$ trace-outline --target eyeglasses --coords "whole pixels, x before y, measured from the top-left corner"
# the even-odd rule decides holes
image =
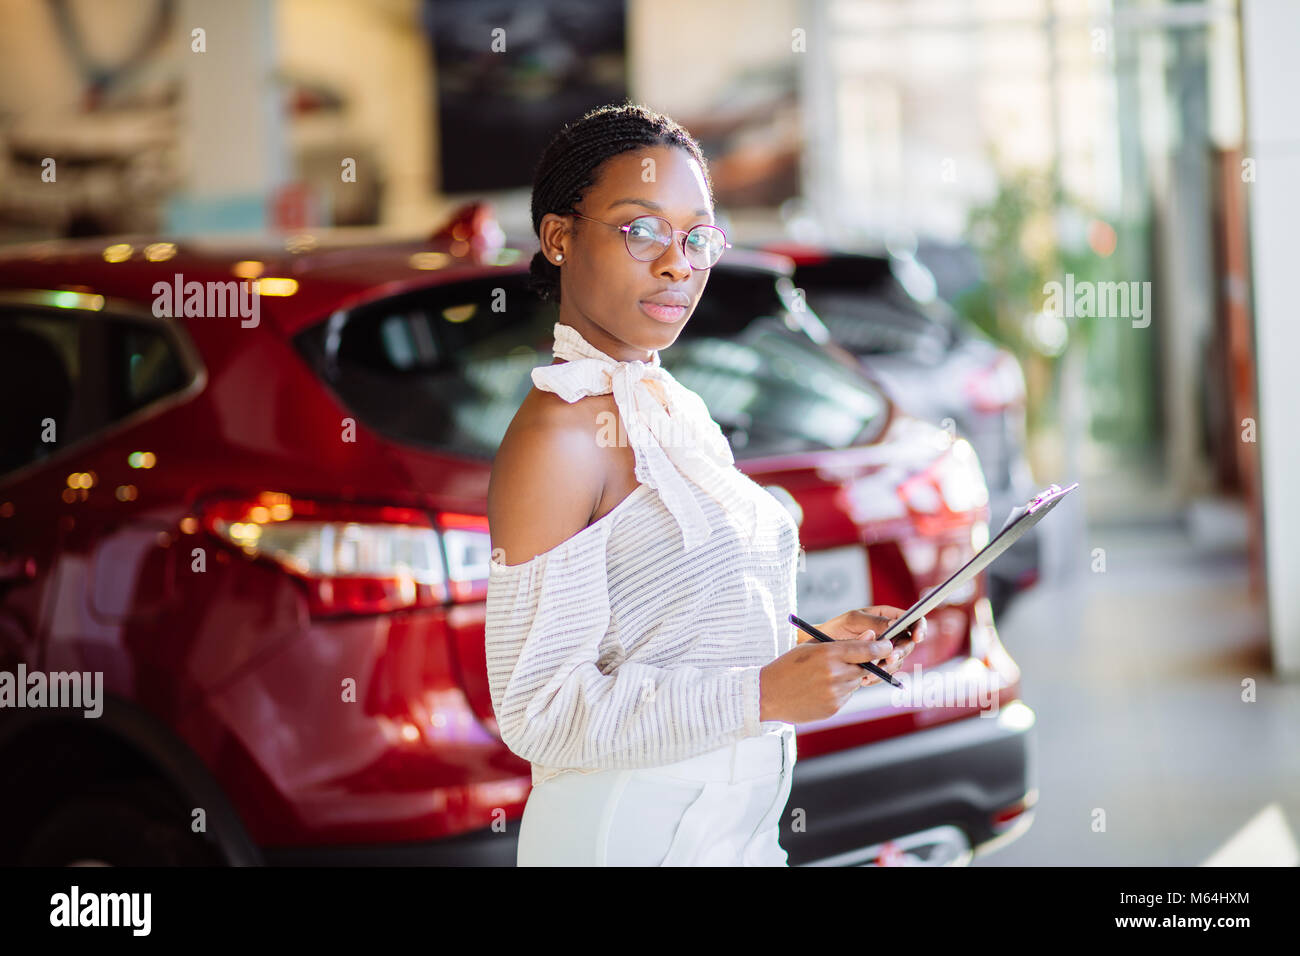
[[[725,249],[731,247],[722,229],[708,224],[700,224],[687,231],[675,230],[667,219],[653,215],[640,216],[622,225],[600,221],[574,212],[573,216],[616,228],[624,233],[627,250],[632,257],[640,261],[655,261],[669,248],[676,234],[683,234],[682,246],[685,257],[693,270],[707,270],[717,263]]]

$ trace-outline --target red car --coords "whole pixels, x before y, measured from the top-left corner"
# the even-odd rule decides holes
[[[11,247],[0,259],[0,671],[26,675],[26,700],[0,708],[0,859],[10,863],[312,864],[387,863],[514,865],[517,822],[530,789],[529,765],[506,749],[497,735],[484,666],[483,627],[488,555],[486,493],[493,451],[529,386],[528,370],[549,360],[554,313],[523,288],[532,244],[505,245],[480,208],[422,242],[330,245],[302,236],[272,248],[124,238]],[[664,364],[705,398],[737,448],[737,463],[801,518],[800,616],[816,621],[867,602],[909,606],[987,536],[987,492],[967,446],[895,411],[860,374],[782,321],[777,285],[790,260],[737,253],[714,271],[700,307]],[[792,864],[955,863],[1022,833],[1033,817],[1032,710],[1019,700],[1019,671],[999,641],[980,586],[929,616],[929,634],[900,675],[942,679],[942,694],[900,702],[884,684],[862,689],[833,719],[798,726],[798,761],[782,841]],[[776,307],[745,299],[766,288]]]

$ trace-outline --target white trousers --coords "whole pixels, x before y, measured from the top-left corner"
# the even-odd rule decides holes
[[[787,853],[779,844],[779,824],[790,794],[796,751],[793,724],[783,724],[782,729],[752,737],[686,760],[657,767],[587,773],[569,772],[544,780],[531,790],[521,821],[517,860],[518,866],[788,866]]]

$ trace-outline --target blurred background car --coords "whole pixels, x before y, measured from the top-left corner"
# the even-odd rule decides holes
[[[988,486],[992,520],[998,527],[1014,507],[1026,503],[1037,491],[1026,451],[1024,375],[1014,355],[962,318],[948,303],[937,297],[934,277],[911,255],[835,250],[803,244],[769,243],[763,248],[792,257],[796,264],[794,282],[806,306],[827,329],[833,341],[860,359],[867,372],[884,386],[901,407],[968,440],[975,449]],[[1038,581],[1041,528],[1026,534],[989,568],[989,593],[995,618],[1002,614],[1014,595]]]
[[[104,672],[104,716],[93,723],[52,710],[0,714],[0,750],[9,809],[0,823],[0,855],[17,862],[514,863],[514,842],[492,828],[494,810],[505,808],[513,835],[530,785],[529,767],[498,739],[486,675],[482,624],[490,549],[485,498],[493,455],[538,366],[549,362],[556,311],[526,289],[528,245],[508,246],[479,206],[425,240],[283,249],[115,238],[111,243],[68,243],[0,255],[0,340],[13,374],[1,380],[16,455],[1,478],[0,664]],[[895,409],[846,357],[831,355],[786,319],[777,286],[794,268],[788,259],[739,253],[734,268],[716,267],[690,329],[662,358],[667,369],[703,397],[735,445],[738,466],[786,504],[800,525],[799,615],[818,621],[873,602],[908,607],[988,538],[987,491],[970,445]],[[894,701],[886,684],[863,688],[831,719],[799,725],[793,799],[809,810],[807,830],[781,829],[792,864],[867,865],[905,851],[927,864],[961,863],[1020,836],[1033,821],[1032,710],[1019,699],[1019,670],[1000,642],[980,579],[929,616],[929,635],[904,670],[961,691],[959,702]],[[182,273],[187,281],[224,281],[242,271],[266,293],[259,324],[241,328],[239,317],[153,316],[153,283]],[[189,834],[178,807],[211,807],[206,835]],[[50,414],[75,430],[53,448],[38,437]],[[352,680],[363,705],[301,688],[346,686]],[[45,391],[34,390],[22,369],[44,369]]]

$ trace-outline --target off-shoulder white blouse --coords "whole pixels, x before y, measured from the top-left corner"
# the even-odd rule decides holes
[[[787,618],[794,611],[799,540],[796,525],[782,503],[733,465],[730,449],[699,397],[676,382],[657,362],[618,362],[595,349],[571,327],[556,323],[556,355],[569,361],[532,370],[535,384],[571,400],[612,391],[637,460],[638,487],[609,512],[547,552],[515,566],[490,560],[485,629],[487,669],[493,706],[504,744],[531,763],[534,786],[562,772],[653,767],[682,760],[749,736],[778,732],[789,724],[759,720],[759,669],[797,644],[797,631]]]

